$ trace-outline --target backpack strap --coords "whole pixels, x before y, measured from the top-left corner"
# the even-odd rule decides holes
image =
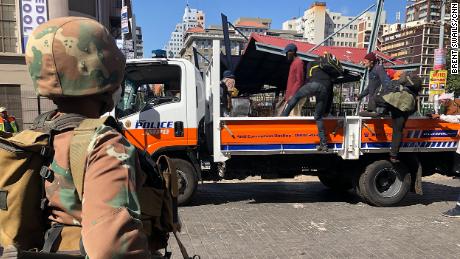
[[[81,122],[79,126],[74,129],[74,135],[72,138],[70,148],[70,165],[71,173],[75,187],[79,196],[80,200],[82,200],[83,194],[83,186],[86,167],[86,162],[87,150],[92,138],[95,133],[96,129],[103,125],[106,125],[114,127],[118,127],[118,125],[114,118],[109,116],[105,116],[97,119],[85,119]]]
[[[312,77],[313,71],[314,69],[319,68],[320,68],[320,65],[316,65],[312,66],[308,72],[309,77]]]

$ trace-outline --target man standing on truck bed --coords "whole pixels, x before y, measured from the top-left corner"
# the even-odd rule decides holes
[[[301,87],[304,83],[305,74],[304,67],[304,63],[297,55],[297,47],[294,43],[289,43],[285,48],[283,52],[286,56],[287,60],[290,62],[290,66],[287,84],[285,96],[285,101],[288,102],[296,93]],[[306,98],[302,98],[292,110],[291,116],[301,116],[302,107],[306,100]]]
[[[365,56],[363,61],[364,65],[369,71],[369,79],[367,88],[359,95],[358,99],[361,100],[365,97],[369,95],[369,99],[367,109],[368,112],[373,112],[384,113],[380,109],[377,111],[376,103],[375,101],[376,95],[380,86],[384,87],[391,81],[385,70],[383,66],[378,63],[376,55],[372,51]]]
[[[328,108],[328,100],[332,94],[333,88],[332,90],[333,85],[331,76],[322,70],[319,65],[319,60],[307,63],[307,84],[303,85],[297,92],[288,102],[286,107],[281,115],[282,116],[288,116],[292,109],[296,106],[298,102],[304,98],[315,96],[316,102],[314,117],[317,125],[319,138],[320,138],[320,144],[317,148],[317,150],[327,152],[328,150],[323,119],[323,117],[326,113]]]

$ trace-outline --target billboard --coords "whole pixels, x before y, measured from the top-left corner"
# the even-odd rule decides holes
[[[445,93],[445,88],[447,80],[447,70],[433,70],[430,72],[429,89],[429,95],[439,95]]]
[[[129,21],[128,8],[127,6],[123,6],[121,10],[121,28],[122,34],[128,34],[130,32],[129,27]]]
[[[21,31],[22,53],[26,52],[25,51],[25,47],[27,43],[29,36],[34,29],[44,22],[48,21],[48,0],[20,0],[20,25]]]

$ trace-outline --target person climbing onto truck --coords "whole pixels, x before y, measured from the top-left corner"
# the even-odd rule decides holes
[[[367,112],[372,112],[378,114],[384,113],[384,110],[382,110],[382,107],[377,107],[376,102],[376,95],[380,87],[384,87],[385,88],[390,81],[389,77],[383,66],[379,64],[376,56],[373,52],[369,52],[364,58],[363,63],[366,68],[369,69],[369,79],[367,87],[363,91],[358,97],[358,100],[362,100],[364,97],[369,96],[368,104],[367,108]]]
[[[375,102],[378,108],[386,109],[390,112],[392,120],[392,139],[390,153],[390,160],[393,164],[399,162],[398,156],[403,134],[403,130],[408,119],[408,117],[416,111],[416,99],[421,88],[422,81],[420,77],[413,73],[409,74],[405,72],[402,72],[399,79],[391,81],[386,87],[384,91],[377,94]]]
[[[317,146],[317,150],[326,152],[328,151],[327,140],[326,138],[323,117],[327,113],[328,100],[332,94],[333,78],[320,67],[320,62],[321,56],[318,59],[307,64],[307,83],[300,88],[296,93],[288,102],[281,116],[289,116],[292,109],[296,106],[298,102],[304,98],[315,96],[316,102],[314,117],[317,125],[320,142],[319,146]]]

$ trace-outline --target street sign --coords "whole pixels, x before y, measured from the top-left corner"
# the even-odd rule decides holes
[[[435,49],[434,54],[434,70],[440,70],[445,69],[446,63],[446,50],[444,49]]]
[[[123,34],[128,34],[130,32],[129,29],[129,21],[128,12],[128,8],[127,6],[123,6],[121,10],[121,30]]]
[[[447,70],[433,70],[430,72],[429,91],[429,95],[439,95],[445,93],[445,89],[447,81]]]

